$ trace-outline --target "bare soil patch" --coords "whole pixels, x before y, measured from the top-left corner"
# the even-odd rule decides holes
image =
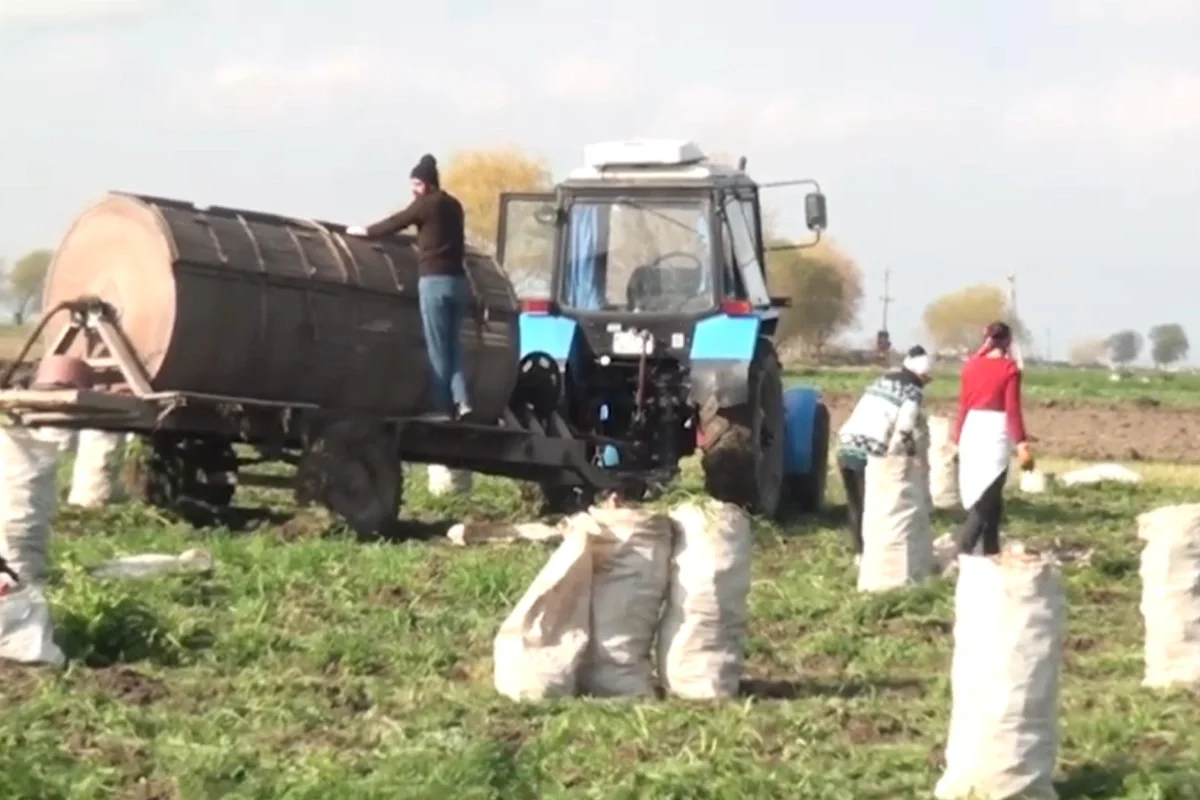
[[[1095,461],[1148,461],[1174,463],[1200,463],[1200,409],[1144,405],[1108,405],[1059,401],[1026,404],[1026,426],[1039,455]],[[857,395],[831,394],[827,398],[835,430],[845,421],[857,400]],[[957,410],[953,401],[935,400],[930,403],[930,413],[953,416]]]

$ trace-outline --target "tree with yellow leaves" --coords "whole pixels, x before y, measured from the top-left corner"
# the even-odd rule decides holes
[[[986,326],[995,321],[1006,321],[1023,344],[1029,344],[1029,334],[1027,329],[1010,309],[1005,291],[997,285],[984,284],[965,287],[937,298],[926,307],[922,317],[925,328],[939,349],[966,352],[978,346],[982,340],[982,333]]]
[[[507,192],[533,192],[548,191],[552,184],[551,173],[545,162],[513,146],[497,148],[459,151],[450,155],[441,173],[442,186],[461,201],[464,209],[468,241],[474,246],[490,252],[495,252],[498,223],[500,194]]]
[[[858,265],[825,237],[814,246],[802,249],[781,250],[768,253],[767,263],[768,283],[772,295],[791,299],[791,306],[782,311],[776,337],[782,343],[798,343],[811,356],[819,357],[827,344],[840,333],[850,329],[856,324],[864,294],[862,272]],[[789,243],[781,239],[769,243],[777,246]]]

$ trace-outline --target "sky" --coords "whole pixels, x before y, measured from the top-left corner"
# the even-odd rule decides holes
[[[352,223],[372,221],[408,199],[407,175],[420,154],[513,143],[546,160],[560,177],[580,162],[587,142],[638,136],[693,139],[708,151],[745,156],[758,181],[816,177],[828,197],[831,235],[865,272],[867,288],[860,338],[878,328],[885,268],[891,270],[891,330],[898,346],[919,335],[920,311],[941,292],[1017,274],[1018,307],[1041,350],[1062,356],[1072,340],[1165,322],[1181,322],[1200,341],[1200,189],[1200,0],[822,0],[743,0],[730,7],[677,0],[610,0],[597,4],[542,0],[337,0],[0,0],[0,253],[14,258],[31,248],[54,245],[83,205],[112,189]],[[802,232],[802,189],[779,189],[768,195],[787,232]]]

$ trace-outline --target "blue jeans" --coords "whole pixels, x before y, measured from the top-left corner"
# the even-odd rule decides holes
[[[461,327],[467,312],[469,288],[465,276],[420,276],[418,284],[419,305],[432,380],[430,403],[434,412],[449,412],[455,404],[464,405],[468,403],[461,337]]]

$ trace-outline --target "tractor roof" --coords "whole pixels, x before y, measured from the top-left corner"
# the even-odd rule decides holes
[[[572,170],[563,185],[574,187],[610,187],[653,186],[658,188],[720,186],[754,186],[753,180],[745,173],[733,166],[712,162],[694,142],[683,140],[636,139],[624,141],[602,142],[586,146],[584,154],[585,166]]]

